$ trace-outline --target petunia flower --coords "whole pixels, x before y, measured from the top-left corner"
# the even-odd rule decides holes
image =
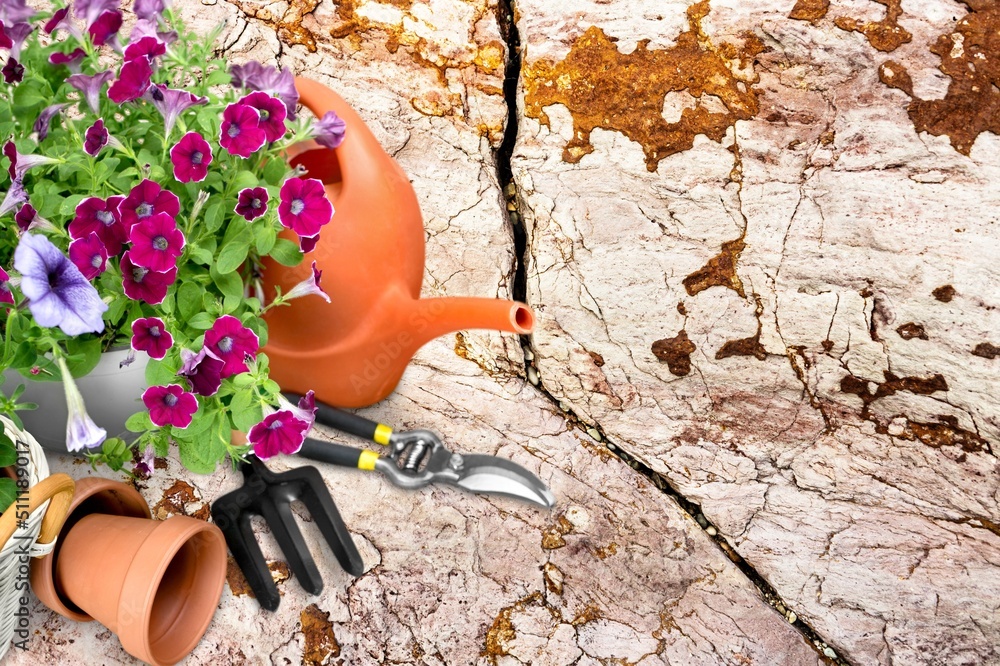
[[[56,227],[49,221],[38,214],[36,209],[29,203],[24,203],[14,217],[20,233],[31,231],[38,229],[49,232],[56,231]]]
[[[244,217],[248,222],[265,214],[267,210],[268,194],[266,189],[262,187],[246,188],[239,192],[237,205],[234,210],[238,214]]]
[[[3,20],[0,20],[0,49],[9,49],[13,47],[13,42],[11,38],[8,34],[5,26]],[[0,11],[3,7],[2,0],[0,0]]]
[[[299,249],[304,255],[312,252],[318,244],[320,237],[318,233],[312,236],[299,236]]]
[[[11,185],[2,202],[0,202],[0,217],[11,211],[19,207],[29,200],[20,175],[11,180]]]
[[[115,11],[119,10],[120,0],[75,0],[74,5],[74,13],[78,16],[84,18],[86,24],[88,28],[106,12]]]
[[[4,77],[4,81],[9,84],[22,82],[25,69],[13,56],[10,56],[4,66],[0,71]]]
[[[255,358],[259,347],[259,339],[253,331],[243,325],[239,319],[230,315],[226,315],[217,319],[204,336],[204,345],[212,355],[221,360],[224,364],[220,375],[224,378],[247,371],[246,357]]]
[[[260,114],[255,108],[245,105],[233,103],[227,106],[223,113],[223,120],[220,131],[220,145],[231,154],[247,158],[263,146],[266,139],[266,132],[259,126]]]
[[[98,114],[100,93],[104,85],[114,78],[114,73],[110,70],[106,70],[93,75],[89,75],[77,73],[67,77],[66,81],[71,85],[82,93],[93,113]]]
[[[157,305],[163,301],[170,285],[176,280],[177,271],[176,267],[162,273],[153,271],[135,264],[130,257],[130,252],[125,252],[120,260],[123,282],[123,288],[125,293],[130,299],[143,301],[151,305]]]
[[[10,277],[4,269],[0,268],[0,303],[14,305],[14,299],[10,283]]]
[[[26,22],[31,20],[37,12],[26,4],[26,0],[3,0],[0,3],[0,22],[8,24],[14,24],[20,22]]]
[[[280,453],[290,455],[298,452],[301,448],[308,430],[307,424],[295,417],[291,411],[281,410],[267,416],[259,423],[252,427],[248,435],[248,439],[253,446],[254,453],[261,459],[267,459]]]
[[[288,120],[294,120],[299,96],[294,84],[294,76],[290,69],[286,68],[279,71],[274,67],[264,65],[256,61],[250,61],[242,65],[234,65],[230,67],[230,72],[233,78],[232,82],[234,86],[246,88],[253,91],[262,91],[278,97],[285,104]]]
[[[129,254],[133,263],[138,266],[157,272],[162,273],[176,267],[176,259],[182,254],[185,243],[184,234],[177,227],[174,218],[166,213],[157,213],[133,225],[129,234],[129,239],[132,244]]]
[[[88,27],[88,32],[94,45],[98,47],[105,45],[114,37],[118,34],[123,22],[123,14],[119,11],[106,11],[101,14],[97,20]]]
[[[24,233],[14,253],[14,267],[21,275],[21,292],[29,299],[28,306],[36,322],[43,327],[58,327],[67,335],[73,336],[89,332],[101,333],[104,329],[102,313],[108,310],[108,305],[103,302],[95,288],[90,284],[77,267],[44,236]]]
[[[179,385],[174,384],[163,386],[153,386],[146,389],[142,395],[142,400],[149,412],[150,418],[154,425],[161,427],[171,426],[182,429],[190,425],[198,408],[197,398],[192,394],[186,391]]]
[[[267,143],[280,140],[285,134],[287,130],[285,123],[287,112],[282,102],[278,99],[264,92],[257,91],[249,94],[240,99],[237,103],[247,105],[257,109],[260,117],[259,122],[259,127],[264,130]]]
[[[11,139],[4,144],[3,153],[11,163],[8,167],[8,172],[12,179],[21,179],[28,170],[36,166],[54,164],[60,161],[43,155],[25,154],[20,153]]]
[[[297,298],[309,295],[317,295],[324,299],[327,303],[331,302],[329,297],[320,285],[322,272],[317,267],[317,262],[313,260],[311,268],[311,275],[305,279],[293,286],[288,292],[283,295],[282,300],[286,301]]]
[[[155,453],[153,445],[149,443],[146,447],[139,461],[134,464],[132,473],[148,480],[154,473],[155,465]]]
[[[343,140],[346,132],[346,122],[342,119],[333,111],[329,111],[313,124],[313,137],[317,143],[331,149],[337,149]]]
[[[146,95],[161,114],[164,120],[165,130],[165,136],[169,137],[176,120],[182,112],[194,105],[203,105],[208,103],[207,97],[199,97],[185,90],[172,89],[163,84],[157,84],[150,87]]]
[[[42,110],[38,117],[33,125],[33,131],[37,133],[39,142],[44,141],[47,137],[50,130],[52,119],[66,106],[65,102],[48,106]]]
[[[34,31],[35,27],[29,23],[25,22],[16,22],[5,28],[5,33],[12,44],[8,47],[11,58],[20,59],[21,50],[28,36]]]
[[[211,396],[218,392],[222,381],[221,373],[225,363],[213,355],[208,349],[204,347],[198,354],[182,348],[180,353],[182,361],[182,365],[177,374],[188,380],[194,393],[204,396]]]
[[[84,148],[85,152],[92,156],[96,156],[104,146],[108,144],[110,135],[104,125],[103,119],[99,118],[95,123],[86,130],[85,135]]]
[[[159,20],[163,12],[170,4],[165,0],[136,0],[133,11],[139,19],[148,20]]]
[[[212,161],[211,146],[198,132],[187,132],[170,150],[170,155],[175,179],[182,183],[193,182],[200,182],[207,176],[208,168]]]
[[[106,269],[108,254],[107,249],[96,232],[90,232],[86,237],[75,240],[69,245],[69,255],[70,259],[87,280],[91,280],[103,273]]]
[[[166,45],[173,44],[178,38],[178,33],[175,31],[159,31],[160,23],[154,19],[139,19],[134,24],[129,40],[134,41],[146,36],[152,36],[157,38]]]
[[[135,100],[142,96],[150,86],[152,71],[151,64],[147,58],[141,57],[123,64],[119,73],[118,79],[113,82],[108,91],[108,97],[118,104]]]
[[[128,229],[122,220],[119,211],[119,207],[124,198],[120,196],[114,196],[104,200],[96,197],[92,197],[82,200],[75,209],[75,216],[68,226],[69,233],[74,240],[85,238],[92,232],[96,233],[104,245],[109,256],[116,256],[121,252],[123,245],[128,240]]]
[[[69,29],[71,22],[69,14],[71,8],[67,7],[63,7],[55,11],[52,16],[44,25],[43,30],[45,34],[50,35],[58,29]]]
[[[179,213],[180,205],[178,197],[168,190],[164,190],[159,184],[148,179],[144,179],[141,183],[132,188],[129,194],[120,205],[119,210],[127,230],[141,220],[157,213],[166,213],[172,218],[176,218]]]
[[[151,358],[162,359],[173,344],[173,339],[162,320],[156,317],[138,318],[133,322],[131,327],[133,334],[131,340],[131,346],[134,350],[146,352]]]
[[[313,426],[317,409],[314,390],[309,390],[306,395],[300,398],[297,405],[294,405],[290,402],[279,392],[277,398],[279,403],[280,409],[291,412],[295,418],[307,424],[307,431]]]
[[[317,179],[304,179],[293,177],[286,180],[279,192],[280,201],[278,211],[279,219],[282,225],[292,230],[300,236],[312,237],[318,234],[323,226],[330,222],[334,212],[333,206],[328,199],[322,182]]]
[[[145,36],[129,43],[124,52],[124,60],[129,61],[141,57],[147,57],[151,62],[153,58],[164,54],[166,50],[166,45],[155,36]]]
[[[88,414],[81,394],[63,357],[59,356],[57,361],[62,377],[68,411],[66,431],[66,442],[68,450],[74,452],[86,449],[92,449],[102,444],[107,436],[106,430],[97,426]]]
[[[57,65],[66,65],[75,75],[79,75],[80,63],[87,54],[85,50],[81,48],[77,48],[68,53],[64,53],[57,51],[50,54],[49,59],[50,64]]]

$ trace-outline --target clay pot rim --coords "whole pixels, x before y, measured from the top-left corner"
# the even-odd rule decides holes
[[[100,477],[87,477],[76,482],[76,489],[65,521],[56,540],[56,545],[52,552],[32,562],[30,572],[31,587],[36,596],[49,608],[66,617],[82,622],[93,621],[92,617],[80,611],[70,602],[62,597],[55,584],[55,564],[61,545],[62,538],[69,528],[86,515],[93,513],[109,513],[113,515],[151,519],[151,513],[147,503],[135,489],[121,482]],[[76,511],[86,500],[106,492],[115,492],[122,501],[123,512],[116,513],[93,511],[87,514],[76,516]]]

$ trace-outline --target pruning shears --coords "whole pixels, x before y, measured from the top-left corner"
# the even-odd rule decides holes
[[[317,402],[316,422],[389,448],[386,456],[369,449],[361,449],[307,437],[297,455],[314,460],[357,469],[379,471],[395,485],[408,489],[415,489],[434,483],[451,484],[469,492],[501,495],[533,503],[546,508],[553,508],[556,498],[546,485],[532,473],[514,462],[492,455],[453,453],[445,447],[437,433],[421,429],[396,433],[391,427],[334,407]],[[285,395],[294,401],[299,396]]]

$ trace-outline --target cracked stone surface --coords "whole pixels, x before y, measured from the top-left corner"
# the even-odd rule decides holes
[[[1000,664],[1000,422],[998,344],[1000,337],[1000,205],[1000,123],[997,58],[1000,48],[1000,4],[991,0],[688,2],[518,1],[517,12],[523,55],[518,139],[512,165],[528,239],[527,296],[540,318],[531,346],[542,386],[565,408],[664,477],[682,496],[700,505],[707,518],[795,613],[850,662],[860,664]]]
[[[268,564],[284,598],[277,613],[262,612],[233,566],[215,620],[187,663],[274,664],[639,664],[820,664],[823,659],[676,502],[594,440],[527,379],[522,347],[516,338],[490,332],[465,332],[433,342],[420,352],[393,396],[365,413],[403,429],[425,427],[439,431],[453,449],[502,455],[526,466],[548,483],[559,500],[551,514],[508,500],[467,495],[446,487],[402,492],[378,476],[322,466],[322,472],[363,557],[366,572],[356,580],[341,571],[305,511],[298,515],[327,587],[320,596],[304,594],[262,522],[256,523]],[[414,181],[427,227],[426,295],[510,295],[516,268],[514,242],[498,181],[495,151],[502,139],[507,107],[501,92],[506,56],[493,1],[419,0],[266,3],[222,0],[214,3],[178,3],[191,23],[203,31],[226,19],[223,41],[227,58],[277,61],[332,85],[351,102]],[[34,603],[29,652],[11,651],[5,663],[17,666],[44,662],[86,664],[134,663],[110,632],[93,623],[77,625]],[[229,469],[204,478],[186,473],[172,461],[158,461],[155,476],[138,484],[159,520],[178,513],[208,519],[208,502],[240,485],[241,477]],[[86,464],[54,455],[51,467],[79,478],[91,473]],[[748,99],[729,81],[724,99]],[[301,463],[293,459],[271,464],[278,471]],[[924,559],[944,557],[947,542]]]

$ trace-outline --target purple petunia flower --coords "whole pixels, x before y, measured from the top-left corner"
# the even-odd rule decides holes
[[[9,49],[13,47],[13,42],[11,38],[8,34],[5,26],[3,21],[0,19],[0,49]],[[0,0],[0,8],[2,8],[2,0]]]
[[[47,137],[50,130],[52,119],[67,105],[64,103],[50,105],[41,111],[33,126],[33,131],[37,133],[39,142],[44,141]]]
[[[256,61],[250,61],[242,65],[234,65],[230,67],[230,72],[233,78],[233,85],[255,91],[262,91],[278,97],[285,104],[288,120],[294,120],[299,96],[294,84],[294,76],[289,68],[285,68],[279,71],[275,68]]]
[[[319,144],[331,149],[337,149],[343,140],[346,132],[346,122],[342,119],[333,111],[328,111],[318,121],[313,124],[314,139]]]
[[[309,295],[317,295],[324,299],[327,303],[331,302],[329,297],[320,285],[322,273],[317,267],[316,261],[313,261],[311,266],[312,272],[310,276],[293,286],[288,292],[283,295],[283,300],[287,301],[292,299]]]
[[[155,466],[155,454],[153,445],[149,444],[145,449],[139,461],[134,464],[132,472],[139,477],[147,479],[153,475]]]
[[[103,119],[99,118],[93,125],[86,130],[85,137],[84,148],[85,152],[92,156],[96,156],[104,146],[108,144],[109,138],[109,134],[104,125]]]
[[[73,74],[66,79],[68,83],[81,92],[86,100],[90,108],[95,114],[99,114],[99,105],[100,93],[104,85],[114,78],[114,73],[110,70],[106,70],[93,75],[79,74]]]
[[[95,232],[90,232],[86,237],[73,241],[69,248],[69,258],[87,279],[91,280],[103,273],[106,269],[108,254],[104,244]]]
[[[217,319],[210,330],[205,332],[204,345],[215,357],[225,362],[221,374],[224,378],[247,371],[246,356],[255,359],[259,348],[259,340],[256,334],[240,322],[237,318],[230,315],[226,315]]]
[[[133,11],[139,19],[148,20],[156,20],[160,19],[163,12],[170,4],[166,0],[136,0]]]
[[[164,54],[166,50],[166,45],[156,37],[152,36],[144,36],[137,40],[130,42],[124,52],[124,60],[129,61],[141,57],[147,57],[151,62],[153,58]]]
[[[55,11],[52,16],[44,25],[43,30],[47,35],[51,35],[56,30],[60,28],[68,28],[69,22],[69,17],[70,7],[64,7]]]
[[[26,0],[2,0],[0,3],[0,23],[11,24],[30,21],[36,15],[36,10],[26,5]]]
[[[157,272],[135,265],[130,256],[130,252],[125,252],[120,259],[124,292],[130,299],[143,301],[151,305],[157,305],[163,301],[169,287],[176,279],[177,271],[176,267],[164,272]]]
[[[83,17],[88,28],[102,15],[106,12],[119,10],[120,0],[75,0],[74,5],[74,11],[77,16]]]
[[[208,168],[212,161],[211,145],[198,133],[193,131],[186,133],[170,151],[170,155],[175,179],[182,183],[193,182],[200,182],[207,176]]]
[[[107,434],[106,430],[97,426],[87,412],[83,398],[74,380],[64,357],[58,355],[57,364],[61,372],[68,412],[66,431],[66,443],[68,451],[76,451],[95,448],[105,441]]]
[[[287,112],[282,102],[278,99],[264,92],[257,91],[249,94],[240,99],[237,103],[247,105],[257,109],[260,117],[258,126],[265,131],[266,142],[273,142],[282,138],[287,130],[285,123]]]
[[[182,254],[185,243],[184,234],[177,228],[174,218],[165,213],[159,213],[143,219],[131,227],[129,239],[132,244],[129,254],[133,263],[138,266],[162,273],[176,267],[176,259]]]
[[[109,256],[115,256],[119,254],[128,237],[128,230],[121,218],[119,211],[119,206],[125,198],[120,196],[114,196],[105,201],[96,197],[92,197],[82,200],[75,209],[75,216],[68,226],[69,233],[73,239],[77,240],[87,237],[91,232],[96,233],[105,247]]]
[[[20,59],[21,50],[28,36],[34,31],[35,27],[29,23],[23,22],[17,22],[5,28],[5,35],[10,39],[11,44],[8,48],[10,52],[9,55],[15,59]]]
[[[307,424],[307,431],[312,427],[315,422],[315,415],[317,409],[314,390],[309,390],[306,395],[300,398],[297,405],[293,405],[280,393],[276,394],[281,410],[288,411],[292,413],[295,418]]]
[[[129,194],[121,203],[119,210],[126,229],[131,229],[132,226],[140,221],[157,213],[165,213],[175,220],[179,213],[180,205],[178,197],[168,190],[164,190],[159,184],[148,179],[144,179],[141,183],[132,188]]]
[[[260,115],[258,111],[252,107],[240,104],[229,104],[224,111],[219,144],[231,154],[247,158],[254,152],[262,147],[266,139],[266,133],[259,125]]]
[[[14,255],[14,267],[21,275],[21,291],[29,299],[28,306],[36,322],[43,327],[59,327],[65,334],[73,336],[88,332],[100,333],[105,329],[102,315],[108,308],[94,288],[71,261],[64,255],[44,236],[25,233],[21,238]]]
[[[173,338],[166,328],[164,323],[161,319],[154,317],[136,319],[131,326],[133,334],[131,341],[131,346],[134,350],[146,352],[151,358],[162,359],[173,344]]]
[[[182,348],[180,353],[182,361],[182,365],[177,374],[188,380],[194,393],[204,396],[211,396],[218,392],[222,381],[221,373],[225,363],[213,355],[206,347],[201,350],[198,354]]]
[[[165,130],[165,136],[169,137],[176,120],[183,111],[194,105],[203,105],[208,103],[207,97],[199,97],[185,90],[171,89],[163,84],[157,84],[150,87],[146,95],[161,114],[164,120]]]
[[[11,185],[2,202],[0,202],[0,217],[20,206],[29,200],[23,184],[22,177],[18,176],[11,180]]]
[[[300,250],[304,255],[312,252],[318,244],[320,237],[318,233],[312,236],[299,236],[299,246]]]
[[[95,22],[89,25],[88,32],[94,45],[98,47],[105,45],[110,40],[117,35],[122,25],[123,19],[123,14],[119,11],[104,11]]]
[[[86,51],[81,48],[77,48],[68,53],[54,52],[49,56],[49,62],[54,65],[67,65],[71,71],[75,73],[75,75],[79,75],[80,63],[86,55]]]
[[[290,229],[300,236],[310,237],[318,235],[322,227],[331,221],[334,210],[326,194],[323,184],[319,179],[304,179],[293,177],[285,181],[280,190],[278,214],[282,225]]]
[[[141,57],[125,63],[120,70],[118,79],[109,87],[108,95],[115,103],[120,104],[137,99],[143,95],[150,86],[152,71],[151,64],[147,58]]]
[[[308,428],[306,423],[296,418],[292,412],[287,410],[282,410],[267,416],[259,423],[252,427],[248,435],[248,439],[253,446],[254,453],[261,459],[266,459],[281,453],[289,455],[296,453],[301,449]]]
[[[6,83],[10,84],[22,82],[25,69],[13,56],[10,56],[2,69],[0,69]]]
[[[55,231],[56,227],[50,222],[39,215],[34,207],[29,203],[24,203],[18,212],[15,216],[15,221],[18,227],[20,233],[40,229],[46,231]]]
[[[43,155],[27,154],[20,153],[12,140],[8,140],[3,147],[3,155],[7,157],[10,162],[8,168],[8,172],[12,179],[21,179],[28,170],[36,166],[58,163],[58,160]]]
[[[198,408],[197,399],[193,394],[183,390],[182,386],[175,384],[163,386],[153,386],[146,389],[142,395],[142,400],[149,411],[150,418],[154,425],[161,427],[171,426],[182,429],[190,425]]]
[[[130,41],[135,41],[146,36],[152,36],[157,38],[166,45],[173,44],[178,38],[178,33],[175,31],[159,31],[160,24],[157,20],[151,19],[138,19],[134,25],[130,37]]]
[[[246,188],[240,191],[238,197],[238,202],[234,210],[238,214],[244,217],[248,222],[265,214],[267,210],[268,194],[266,189],[262,187]]]
[[[11,290],[10,279],[9,275],[4,269],[0,268],[0,303],[14,305],[14,298]]]

